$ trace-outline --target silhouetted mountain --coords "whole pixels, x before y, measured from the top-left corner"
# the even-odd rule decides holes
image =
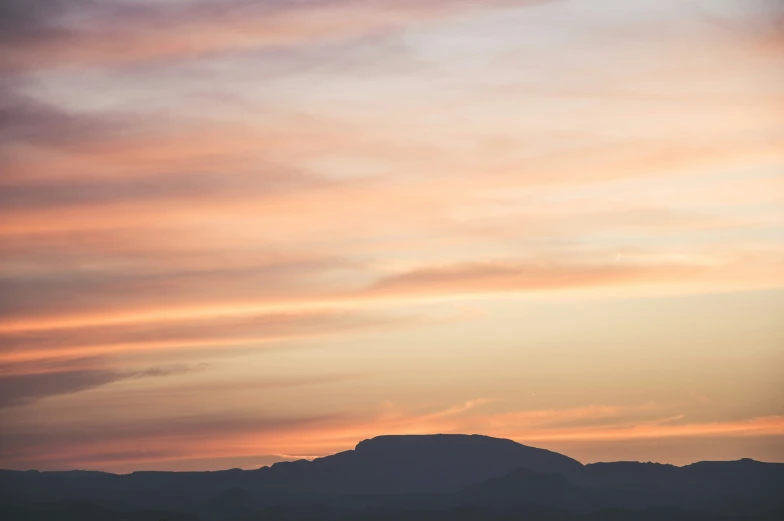
[[[519,468],[504,476],[491,479],[463,490],[459,495],[459,503],[509,509],[515,507],[535,505],[578,511],[595,510],[604,506],[599,497],[569,482],[563,474],[546,474],[538,473],[526,468]]]
[[[748,459],[738,461],[718,462],[701,462],[681,467],[651,463],[624,462],[588,464],[581,471],[570,475],[570,479],[577,484],[593,490],[613,491],[614,503],[629,507],[652,506],[677,506],[686,508],[735,513],[762,512],[784,507],[784,464],[763,463]]]
[[[565,472],[578,470],[583,466],[577,461],[554,452],[522,445],[509,440],[480,436],[456,435],[433,435],[429,436],[383,436],[359,443],[355,449],[318,459],[279,463],[253,471],[232,470],[219,472],[137,472],[127,475],[116,475],[98,472],[24,472],[0,471],[0,483],[11,492],[2,492],[2,497],[10,496],[26,501],[52,501],[77,497],[123,500],[154,505],[179,505],[192,499],[194,493],[214,496],[232,487],[241,488],[268,502],[323,498],[344,494],[396,494],[412,492],[433,492],[453,490],[524,467],[543,472]]]
[[[278,463],[260,471],[269,482],[269,492],[279,497],[288,496],[292,493],[309,497],[323,497],[341,494],[397,494],[414,492],[423,493],[454,490],[504,474],[520,467],[547,473],[578,471],[583,466],[575,460],[554,452],[522,445],[509,440],[473,435],[432,435],[428,436],[382,436],[361,442],[352,450],[307,462]]]
[[[674,508],[651,508],[639,510],[608,509],[585,513],[574,513],[562,510],[537,507],[522,507],[516,510],[501,510],[489,507],[473,506],[450,507],[439,510],[416,510],[388,508],[375,508],[358,511],[343,511],[317,505],[306,506],[266,507],[250,513],[222,518],[228,521],[781,521],[783,512],[775,512],[758,516],[723,516]],[[158,510],[117,511],[85,502],[42,504],[27,506],[0,505],[0,519],[7,521],[204,521],[211,518],[186,513]]]
[[[44,504],[39,504],[22,506],[12,505],[0,505],[0,519],[8,521],[200,521],[196,515],[188,513],[162,510],[123,510],[115,509],[85,501],[73,501]]]
[[[584,465],[560,454],[486,436],[434,435],[430,436],[384,436],[361,442],[355,449],[311,461],[288,462],[249,471],[235,469],[217,472],[138,472],[126,475],[77,471],[68,472],[0,471],[0,517],[5,520],[160,520],[202,521],[279,520],[361,521],[366,520],[475,520],[487,521],[512,519],[577,521],[610,520],[772,520],[784,512],[784,465],[745,460],[730,462],[704,462],[682,467],[649,463],[620,462]]]

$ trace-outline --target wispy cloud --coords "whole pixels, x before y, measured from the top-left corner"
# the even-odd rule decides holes
[[[66,371],[30,374],[6,375],[0,375],[0,408],[20,405],[32,402],[46,397],[64,394],[71,394],[123,380],[150,377],[162,377],[180,374],[203,368],[204,366],[191,367],[184,365],[155,367],[135,371],[99,370],[70,370]]]
[[[6,46],[0,56],[0,67],[16,71],[30,67],[73,65],[112,65],[145,61],[157,61],[204,56],[222,52],[269,48],[364,35],[370,33],[387,31],[419,21],[442,17],[476,9],[542,3],[542,0],[501,0],[479,4],[462,0],[430,0],[422,2],[407,2],[339,0],[297,2],[231,0],[227,2],[196,1],[183,4],[65,1],[43,8],[42,2],[4,2],[4,18],[10,30],[5,36],[16,46]]]
[[[167,351],[233,349],[244,347],[255,348],[267,344],[312,338],[322,338],[333,335],[399,326],[415,319],[408,317],[331,312],[306,312],[302,313],[274,313],[213,318],[148,323],[137,321],[124,325],[65,328],[0,335],[0,361],[17,364],[32,361],[80,359],[86,357],[160,352]]]
[[[129,468],[162,465],[168,468],[185,468],[193,447],[198,446],[201,460],[212,459],[218,466],[225,461],[251,458],[273,446],[286,448],[277,454],[324,455],[350,448],[360,440],[383,434],[467,433],[474,432],[513,439],[521,443],[537,445],[567,442],[619,442],[644,439],[659,440],[680,438],[778,436],[784,434],[784,417],[771,416],[716,422],[690,421],[682,415],[660,416],[666,409],[660,405],[644,404],[637,406],[591,406],[568,409],[540,409],[500,412],[487,411],[488,405],[503,406],[494,400],[474,399],[451,407],[415,412],[391,403],[384,404],[375,415],[363,417],[353,415],[282,419],[196,418],[168,419],[163,426],[154,427],[152,423],[105,430],[92,430],[87,440],[84,432],[59,431],[46,434],[6,434],[7,446],[16,448],[15,465],[38,465],[43,462],[66,468],[78,460],[91,468]],[[51,435],[68,441],[67,448],[54,448],[34,456],[31,450]],[[145,440],[146,451],[142,452],[119,452],[129,439]]]

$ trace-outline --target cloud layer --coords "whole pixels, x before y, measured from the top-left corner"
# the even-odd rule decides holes
[[[478,432],[574,450],[586,461],[625,446],[664,461],[684,462],[696,439],[714,439],[712,458],[751,456],[784,461],[780,386],[776,384],[784,331],[774,312],[784,301],[784,201],[780,8],[767,2],[450,0],[158,1],[0,1],[0,418],[3,425],[0,466],[19,468],[211,468],[342,450],[370,435],[400,432]]]

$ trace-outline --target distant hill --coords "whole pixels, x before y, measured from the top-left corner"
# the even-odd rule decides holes
[[[503,476],[491,479],[465,489],[458,494],[459,504],[478,505],[500,509],[513,509],[517,507],[535,505],[575,511],[586,511],[595,510],[606,506],[601,497],[573,484],[562,474],[541,474],[526,468],[519,468]]]
[[[383,436],[360,442],[355,449],[311,461],[288,462],[246,471],[237,469],[215,472],[138,472],[126,475],[79,471],[64,472],[0,471],[0,513],[3,520],[47,521],[56,519],[205,521],[300,520],[442,519],[483,521],[508,519],[584,521],[606,519],[761,520],[784,519],[784,465],[745,460],[730,462],[704,462],[682,467],[649,463],[624,462],[584,465],[566,456],[503,439],[472,435],[428,435],[424,436]]]
[[[652,463],[625,462],[599,463],[584,466],[581,471],[570,475],[570,479],[577,484],[593,489],[608,491],[615,499],[614,503],[629,507],[651,506],[671,506],[731,513],[758,513],[784,507],[784,464],[758,462],[750,459],[736,461],[701,462],[681,467]]]
[[[310,497],[350,493],[375,493],[394,494],[414,492],[437,492],[453,490],[499,476],[521,467],[544,473],[565,473],[577,471],[583,467],[578,461],[554,452],[522,445],[510,440],[474,435],[421,435],[417,436],[382,436],[361,442],[352,450],[307,462],[278,463],[267,469],[261,469],[260,473],[270,482],[275,494],[288,494],[291,489],[298,495],[304,490]]]

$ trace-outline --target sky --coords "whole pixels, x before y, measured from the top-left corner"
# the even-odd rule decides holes
[[[383,434],[479,433],[562,452],[583,462],[633,460],[685,464],[700,460],[752,458],[784,463],[784,7],[773,0],[0,0],[0,467],[17,469],[182,470],[249,468],[348,450],[361,440]]]

